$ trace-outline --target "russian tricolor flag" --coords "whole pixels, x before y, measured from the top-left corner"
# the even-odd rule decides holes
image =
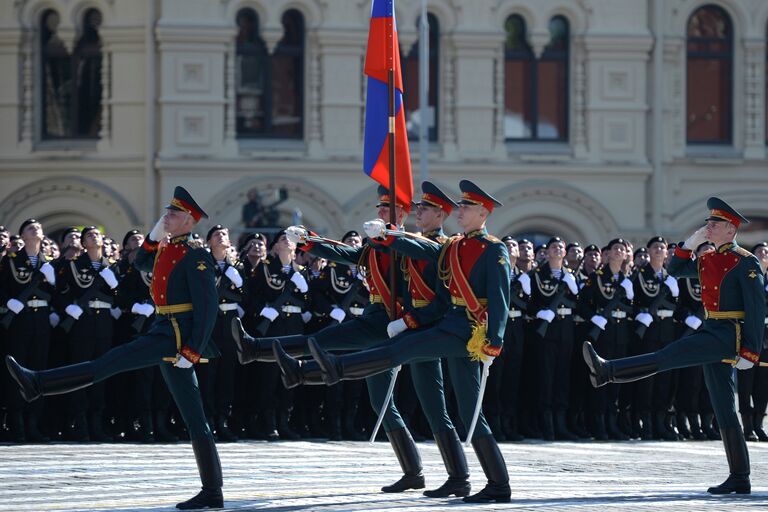
[[[372,7],[367,51],[364,72],[368,76],[364,142],[364,172],[377,182],[389,189],[389,152],[388,73],[390,69],[394,69],[395,101],[395,147],[396,197],[406,204],[410,204],[413,196],[412,172],[403,104],[403,88],[394,7],[394,0],[372,0]]]

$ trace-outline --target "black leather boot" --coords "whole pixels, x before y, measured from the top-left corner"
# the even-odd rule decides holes
[[[593,418],[593,428],[592,433],[595,440],[600,441],[608,441],[608,435],[606,431],[605,418],[604,414],[596,414]]]
[[[178,436],[174,435],[168,428],[168,415],[166,411],[159,410],[155,412],[154,431],[154,436],[158,442],[178,442],[179,440]]]
[[[236,353],[239,363],[243,365],[256,361],[263,362],[274,362],[275,358],[273,353],[272,346],[273,341],[281,343],[286,352],[292,356],[299,357],[305,354],[307,336],[301,335],[286,336],[278,338],[271,337],[265,338],[255,338],[246,333],[239,318],[235,317],[232,321],[231,326],[231,333],[235,343]]]
[[[24,417],[22,413],[18,411],[8,413],[7,422],[10,435],[11,441],[17,443],[26,443],[26,437]]]
[[[66,438],[69,440],[79,442],[86,442],[90,441],[90,437],[88,429],[88,424],[85,413],[81,412],[76,414],[72,422],[69,430],[66,434]]]
[[[650,412],[644,412],[640,414],[640,421],[641,425],[640,430],[640,440],[653,440],[652,415]]]
[[[34,408],[33,404],[33,409],[28,416],[28,420],[26,424],[28,441],[35,443],[46,443],[50,442],[50,438],[41,431],[39,427],[39,419],[42,411],[38,408]]]
[[[229,427],[228,420],[227,416],[223,415],[218,415],[216,423],[216,434],[220,442],[238,442],[238,437],[233,433]]]
[[[437,489],[424,491],[424,496],[435,498],[443,498],[453,495],[457,497],[463,497],[468,495],[471,489],[471,485],[469,481],[469,470],[465,455],[458,436],[455,429],[435,433],[434,438],[449,476],[448,480]]]
[[[585,429],[583,419],[584,415],[580,413],[576,412],[577,413],[570,413],[568,416],[568,429],[576,435],[580,439],[588,439],[592,436]]]
[[[655,438],[664,440],[673,441],[678,440],[675,432],[669,429],[666,423],[666,419],[667,413],[664,411],[657,411],[654,415],[654,426]]]
[[[316,361],[306,361],[298,360],[287,353],[279,341],[273,340],[271,345],[274,359],[281,371],[281,378],[285,388],[290,389],[302,385],[320,385],[324,384],[323,375],[319,365]]]
[[[756,412],[753,417],[753,428],[756,435],[759,441],[764,442],[768,441],[768,435],[763,428],[763,422],[766,415],[761,413]]]
[[[738,427],[728,427],[720,430],[724,445],[730,474],[726,481],[719,485],[708,489],[709,494],[751,494],[750,473],[750,465],[747,447],[742,430]]]
[[[223,481],[221,466],[216,446],[212,437],[206,437],[198,439],[193,439],[192,444],[202,484],[202,491],[189,500],[177,504],[176,508],[184,510],[215,508],[223,508],[224,504],[222,489]]]
[[[425,487],[425,481],[422,472],[422,464],[420,455],[412,438],[410,432],[405,428],[389,431],[386,434],[395,453],[404,474],[398,481],[391,485],[382,487],[382,491],[386,493],[396,493],[405,491],[409,489],[421,489]]]
[[[138,419],[138,428],[136,432],[139,441],[143,443],[153,443],[155,440],[153,433],[153,427],[151,415],[147,412],[141,414]]]
[[[523,436],[519,433],[517,415],[508,414],[503,416],[502,425],[503,430],[507,441],[514,442],[519,442],[523,440]]]
[[[702,429],[709,440],[720,440],[721,438],[720,433],[715,429],[713,424],[714,418],[714,414],[712,413],[702,414]]]
[[[747,410],[741,414],[742,425],[744,434],[745,440],[752,442],[758,441],[758,438],[754,431],[753,426],[753,414],[751,410]]]
[[[688,425],[687,416],[684,412],[676,412],[676,423],[678,432],[683,439],[692,439],[692,433]]]
[[[302,437],[291,428],[289,419],[290,413],[286,410],[280,410],[278,417],[278,431],[281,439],[286,440],[298,440]]]
[[[629,436],[622,432],[618,425],[618,412],[610,412],[607,416],[607,432],[610,439],[615,440],[624,441],[629,440]]]
[[[103,418],[101,412],[93,412],[89,417],[89,429],[91,441],[102,442],[113,442],[113,437],[106,433],[103,428]]]
[[[608,361],[600,357],[589,342],[585,341],[582,348],[583,357],[590,370],[590,381],[595,388],[611,383],[623,383],[636,381],[654,375],[658,370],[658,364],[656,355],[651,353]]]
[[[554,414],[554,428],[555,438],[559,440],[575,441],[578,440],[578,436],[569,430],[567,423],[565,411],[561,411]]]
[[[6,356],[6,365],[11,376],[20,388],[20,392],[26,401],[30,402],[42,396],[62,394],[77,390],[92,385],[94,376],[93,365],[90,361],[52,369],[48,370],[36,371],[29,370],[18,364],[12,356]]]
[[[356,441],[362,441],[366,440],[366,436],[355,427],[355,419],[357,414],[358,408],[357,406],[348,405],[345,410],[342,425],[342,432],[344,439]]]
[[[263,411],[261,416],[263,431],[263,438],[269,441],[278,441],[280,438],[277,428],[277,423],[275,411],[274,409],[268,409]]]
[[[333,385],[342,380],[351,380],[365,378],[383,372],[398,365],[387,355],[383,354],[381,350],[356,352],[342,356],[335,356],[322,349],[313,338],[310,338],[308,344],[310,352],[321,369],[323,379],[327,386]]]
[[[481,437],[475,438],[472,443],[481,466],[488,481],[487,485],[479,492],[470,496],[464,497],[463,501],[469,503],[485,503],[498,502],[502,503],[510,501],[511,493],[508,474],[506,464],[495,440],[492,435],[487,435]]]
[[[691,437],[695,440],[706,440],[707,438],[706,434],[702,430],[698,413],[689,413],[687,416],[690,429]]]

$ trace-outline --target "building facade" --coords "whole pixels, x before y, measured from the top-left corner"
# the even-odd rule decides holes
[[[151,227],[176,184],[185,185],[211,217],[202,232],[215,222],[244,230],[243,209],[249,190],[258,189],[262,203],[275,200],[283,189],[280,224],[291,223],[298,208],[306,225],[334,237],[372,217],[376,200],[373,183],[361,173],[365,96],[364,64],[370,6],[369,0],[15,0],[0,3],[0,215],[0,222],[14,229],[25,218],[36,216],[51,232],[69,225],[96,224],[118,237],[135,226]],[[768,1],[754,0],[429,0],[429,179],[457,194],[459,178],[471,178],[504,202],[488,226],[496,234],[559,234],[568,240],[601,243],[618,234],[639,242],[657,232],[676,239],[702,223],[705,198],[716,193],[754,219],[746,243],[768,235]],[[418,38],[419,0],[397,0],[397,19],[414,176],[418,183]]]

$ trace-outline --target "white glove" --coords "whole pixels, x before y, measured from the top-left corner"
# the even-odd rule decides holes
[[[626,298],[633,301],[634,295],[633,285],[630,279],[626,278],[619,284],[625,289],[626,294]]]
[[[521,284],[522,289],[525,294],[530,296],[531,292],[531,283],[530,276],[526,273],[522,273],[518,279]]]
[[[79,320],[80,316],[84,313],[81,307],[75,304],[70,304],[65,308],[65,312],[70,316],[76,320]]]
[[[122,316],[122,312],[120,308],[110,308],[110,315],[116,320],[117,320]]]
[[[579,291],[575,278],[572,273],[563,270],[563,280],[567,285],[572,294],[577,295]]]
[[[161,217],[156,224],[149,233],[148,238],[152,241],[159,242],[166,238],[167,233],[163,225],[163,217]]]
[[[381,219],[376,219],[365,222],[363,226],[366,235],[370,238],[383,238],[386,230],[386,226],[385,222]]]
[[[490,367],[495,359],[495,356],[486,355],[484,354],[481,359],[482,363],[488,367]]]
[[[676,279],[672,276],[668,276],[664,282],[665,285],[669,288],[671,295],[675,298],[679,296],[679,287]]]
[[[143,310],[144,310],[143,305],[144,304],[138,303],[134,303],[131,309],[131,313],[138,315],[144,315]]]
[[[549,324],[555,318],[555,314],[552,310],[546,309],[542,309],[537,312],[536,317],[545,321]]]
[[[47,282],[52,285],[55,285],[56,281],[55,274],[55,270],[49,262],[45,262],[39,270],[44,276]]]
[[[737,356],[735,365],[733,366],[738,370],[747,370],[751,369],[754,365],[755,364],[747,359],[740,357]]]
[[[58,314],[52,311],[49,315],[49,322],[52,328],[55,328],[60,322],[60,318]]]
[[[359,270],[356,274],[356,278],[364,282],[364,283],[366,282],[365,277],[365,273],[360,271]]]
[[[301,293],[306,293],[308,290],[308,285],[305,278],[302,274],[298,272],[294,272],[290,280],[294,283]]]
[[[142,314],[147,317],[151,316],[155,311],[155,307],[151,304],[147,303],[143,305],[143,312]]]
[[[703,226],[698,229],[683,243],[683,247],[688,250],[695,251],[697,247],[706,241],[706,228],[707,227]]]
[[[193,363],[180,354],[177,354],[176,361],[173,365],[178,368],[185,369],[192,367]]]
[[[225,276],[238,288],[242,287],[243,281],[242,277],[235,267],[229,266],[225,272]]]
[[[635,318],[635,320],[641,323],[647,327],[651,326],[650,325],[653,321],[653,316],[648,313],[642,312],[638,314],[637,314]]]
[[[7,308],[17,314],[25,307],[24,303],[14,298],[12,298],[7,301]]]
[[[275,309],[271,307],[266,306],[261,310],[260,315],[270,320],[271,321],[273,321],[279,316],[279,312]]]
[[[387,326],[387,332],[389,337],[391,338],[404,331],[408,328],[404,320],[401,318],[390,322]]]
[[[100,275],[112,290],[118,286],[118,282],[116,277],[112,270],[105,266],[99,273]]]
[[[305,324],[309,322],[312,318],[312,313],[308,311],[306,311],[301,314],[302,319]]]
[[[605,330],[605,328],[607,324],[607,319],[604,317],[600,315],[593,315],[590,320],[591,322],[602,330]]]
[[[689,327],[694,330],[697,330],[702,324],[703,323],[701,319],[693,315],[689,315],[685,320],[685,324]]]
[[[340,323],[344,320],[346,316],[346,312],[342,309],[338,307],[334,307],[330,313],[329,316]]]
[[[302,227],[296,226],[291,226],[285,229],[285,235],[289,242],[296,244],[300,243],[304,241],[308,235],[308,231]]]
[[[236,308],[237,312],[238,318],[242,318],[245,314],[245,312],[243,308],[238,304]]]

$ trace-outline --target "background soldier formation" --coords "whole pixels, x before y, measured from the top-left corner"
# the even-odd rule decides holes
[[[569,243],[556,236],[539,248],[528,240],[504,237],[512,267],[510,305],[502,352],[493,365],[483,407],[494,436],[501,442],[531,438],[548,440],[719,439],[700,367],[663,373],[636,383],[592,388],[579,348],[583,340],[591,340],[599,353],[611,359],[654,351],[701,326],[704,316],[698,279],[672,279],[664,269],[675,245],[657,235],[636,251],[628,241],[617,237],[604,246]],[[230,321],[239,316],[247,332],[257,336],[307,334],[360,316],[368,302],[368,290],[356,265],[328,262],[323,258],[294,250],[282,231],[269,242],[263,234],[249,234],[236,248],[226,227],[217,224],[204,237],[215,263],[220,312],[212,338],[223,355],[197,367],[206,414],[218,440],[320,438],[362,440],[375,421],[362,380],[343,381],[331,387],[303,385],[289,391],[282,386],[275,363],[238,364]],[[14,234],[0,225],[0,352],[11,355],[22,365],[35,370],[90,360],[148,330],[156,311],[148,290],[153,274],[137,270],[132,263],[145,237],[137,229],[124,234],[120,246],[93,226],[66,229],[60,241],[48,239],[36,219],[27,219]],[[4,368],[0,386],[2,440],[19,443],[55,440],[173,442],[187,434],[156,366],[126,374],[74,393],[25,403]],[[738,373],[739,409],[747,441],[768,441],[763,425],[768,399],[768,368],[757,366]],[[395,399],[415,440],[432,436],[409,377],[399,381]],[[448,394],[448,411],[461,438],[467,430],[456,413],[455,398]],[[751,247],[765,274],[768,270],[768,242]],[[358,248],[364,239],[352,230],[340,241]],[[695,251],[699,255],[716,249],[705,242]],[[760,360],[768,361],[768,339],[766,335]]]

